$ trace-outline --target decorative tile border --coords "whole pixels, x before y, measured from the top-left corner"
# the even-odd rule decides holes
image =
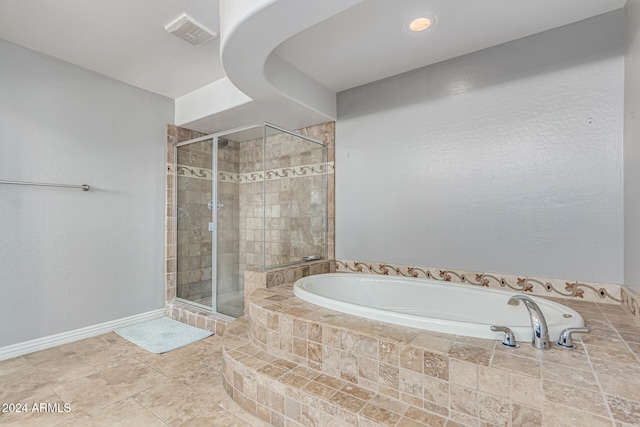
[[[528,292],[535,295],[550,296],[558,298],[573,299],[613,304],[619,304],[623,301],[620,285],[577,282],[554,279],[524,277],[491,273],[419,267],[397,264],[392,264],[346,260],[336,260],[336,271],[341,272],[350,272],[423,278],[446,282],[461,283],[500,289],[510,289],[517,292]],[[634,313],[640,312],[637,299]]]
[[[211,169],[202,168],[184,165],[176,165],[176,176],[182,176],[191,178],[195,178],[211,180],[213,175]]]
[[[264,171],[244,173],[242,174],[232,172],[218,171],[218,182],[247,183],[262,181],[263,179],[272,180],[310,176],[314,176],[325,175],[325,169],[327,174],[333,174],[335,169],[333,162],[312,164],[293,167],[274,169]],[[213,174],[211,169],[195,167],[184,165],[177,165],[174,172],[173,167],[169,167],[168,171],[177,175],[187,177],[211,180]]]
[[[622,295],[622,304],[627,311],[638,321],[640,321],[640,296],[625,287],[621,287]]]

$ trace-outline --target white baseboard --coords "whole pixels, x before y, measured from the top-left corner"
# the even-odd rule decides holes
[[[2,347],[0,347],[0,361],[64,344],[79,340],[110,332],[117,328],[132,325],[138,323],[163,317],[166,309],[162,308],[132,316],[102,323],[70,331],[44,337]]]

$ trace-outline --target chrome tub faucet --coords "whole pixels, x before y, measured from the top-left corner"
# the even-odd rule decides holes
[[[533,299],[525,295],[513,295],[508,301],[508,305],[517,306],[522,301],[527,309],[529,314],[532,328],[532,338],[531,345],[540,350],[545,350],[550,348],[550,344],[547,324],[544,316],[540,308]]]

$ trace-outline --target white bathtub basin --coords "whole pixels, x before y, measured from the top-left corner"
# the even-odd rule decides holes
[[[519,293],[475,286],[421,279],[350,273],[330,273],[306,277],[297,281],[294,286],[295,296],[308,302],[333,310],[369,319],[438,332],[488,339],[502,339],[503,333],[490,331],[490,325],[506,326],[512,329],[519,343],[531,341],[532,333],[529,314],[524,304],[513,306],[506,304],[510,297]],[[583,318],[575,311],[563,305],[532,296],[543,312],[549,329],[549,340],[557,341],[561,330],[570,327],[584,327]]]

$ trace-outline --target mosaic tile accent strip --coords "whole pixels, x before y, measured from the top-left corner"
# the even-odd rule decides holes
[[[637,320],[640,321],[640,296],[625,287],[622,287],[622,304],[627,311]]]
[[[327,174],[333,174],[335,170],[333,162],[322,163],[275,169],[268,170],[264,172],[252,172],[240,174],[231,172],[219,171],[218,176],[218,181],[223,182],[242,183],[257,182],[265,179],[268,181],[280,179],[310,176],[316,176],[325,174],[325,168]]]
[[[196,167],[185,165],[176,165],[176,175],[181,176],[192,178],[198,178],[202,179],[211,180],[212,178],[212,170],[210,169]]]
[[[333,174],[335,170],[333,162],[329,162],[325,164],[323,163],[299,166],[298,167],[274,169],[265,171],[263,175],[262,171],[239,174],[234,172],[218,171],[218,181],[222,182],[243,183],[262,181],[266,176],[266,180],[271,180],[309,176],[323,175],[326,169],[326,174]],[[177,165],[177,170],[174,171],[172,166],[169,166],[168,173],[187,177],[204,179],[208,180],[212,178],[212,169],[195,167],[186,165]]]
[[[577,282],[554,279],[525,277],[492,273],[442,269],[435,268],[348,260],[336,260],[336,271],[341,272],[349,272],[422,278],[446,282],[470,284],[479,286],[530,293],[534,295],[547,296],[559,298],[618,304],[622,302],[620,285]]]

